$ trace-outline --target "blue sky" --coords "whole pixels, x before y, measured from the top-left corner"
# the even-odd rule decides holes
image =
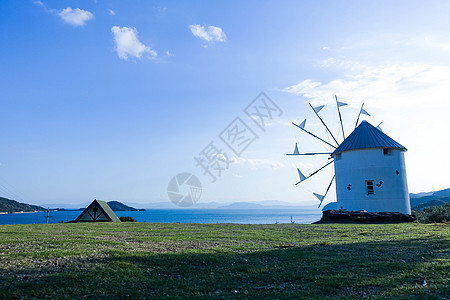
[[[30,1],[0,1],[0,118],[2,146],[0,150],[0,191],[3,196],[37,204],[61,203],[69,205],[88,202],[95,198],[141,204],[168,201],[167,184],[177,173],[190,172],[200,179],[204,189],[200,202],[217,202],[279,200],[308,205],[318,202],[311,192],[323,192],[332,173],[329,169],[303,186],[294,186],[297,179],[296,166],[308,173],[325,162],[327,158],[305,159],[285,157],[297,141],[301,150],[330,150],[301,133],[289,124],[308,118],[308,128],[328,137],[310,111],[307,103],[326,105],[321,114],[336,133],[339,128],[333,103],[335,94],[350,105],[342,108],[347,134],[352,130],[361,102],[372,116],[365,119],[376,125],[383,120],[383,131],[408,148],[406,160],[410,192],[430,191],[447,188],[450,164],[443,155],[448,149],[450,74],[449,2],[443,1],[225,1],[221,3],[209,1]],[[220,145],[219,135],[237,116],[246,121],[259,137],[238,157],[228,150],[231,164],[213,184],[193,159],[212,141]],[[281,116],[272,118],[263,132],[245,116],[244,109],[263,90],[283,112]]]

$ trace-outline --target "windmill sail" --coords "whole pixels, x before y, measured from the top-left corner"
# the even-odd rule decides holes
[[[303,175],[301,171],[297,168],[300,180],[299,183],[305,180],[306,178],[307,177]]]
[[[366,116],[371,116],[367,111],[362,108],[361,109],[361,114],[368,115]]]
[[[343,106],[347,105],[347,103],[341,102],[339,102],[337,96],[335,95],[336,102],[337,104],[337,108],[340,122],[343,136],[344,141],[345,139],[345,135],[343,123],[341,114],[340,109],[341,106]]]
[[[363,114],[369,116],[371,115],[365,110],[364,111],[363,105],[364,107],[364,102],[361,106],[360,112],[359,112],[356,123],[355,124],[355,130],[358,125],[359,119],[360,119],[360,115]]]
[[[297,143],[295,143],[295,147],[293,153],[293,155],[299,155],[299,151],[298,148]]]
[[[320,105],[322,106],[313,107],[313,110],[317,113],[318,113],[323,109],[324,105]]]
[[[306,122],[307,119],[306,119],[299,125],[297,126],[303,129],[305,128]]]
[[[324,195],[316,194],[318,193],[313,193],[318,199],[320,202],[319,206],[318,207],[319,209],[323,201],[325,196]]]
[[[324,195],[321,195],[317,193],[312,193],[319,199],[317,200],[323,201],[324,197]]]
[[[337,147],[331,144],[323,139],[312,133],[308,131],[303,128],[305,124],[306,120],[306,119],[299,125],[292,123],[292,124],[300,129],[305,132],[317,139],[318,139],[323,142],[327,144],[335,149],[337,148]],[[301,126],[302,124],[303,126],[303,127]]]
[[[299,173],[300,179],[300,181],[295,184],[297,185],[303,181],[313,176],[325,168],[329,165],[335,161],[333,160],[332,160],[320,168],[309,175],[310,176],[305,177],[297,167],[297,169]]]
[[[315,108],[310,104],[309,104],[312,109],[315,113],[316,115],[322,123],[333,139],[336,143],[338,146],[339,144],[334,136],[328,127],[319,115],[318,112],[325,106],[323,105]]]

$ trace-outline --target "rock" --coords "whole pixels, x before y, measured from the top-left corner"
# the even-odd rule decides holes
[[[334,210],[323,211],[322,219],[313,224],[328,223],[395,223],[412,222],[417,221],[416,216],[397,212],[378,212],[356,211]]]

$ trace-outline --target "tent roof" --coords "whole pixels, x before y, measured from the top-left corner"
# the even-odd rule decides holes
[[[404,151],[408,150],[406,148],[388,136],[381,131],[370,124],[366,121],[363,121],[335,150],[332,155],[346,151],[361,149],[372,148],[394,148]]]
[[[100,208],[100,209],[110,222],[121,222],[120,220],[110,207],[105,201],[93,199],[95,200],[79,215],[75,221],[76,222],[78,222],[81,217],[88,212],[91,207],[95,205]]]

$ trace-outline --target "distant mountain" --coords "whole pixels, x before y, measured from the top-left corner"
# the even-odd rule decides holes
[[[450,197],[450,188],[442,190],[441,190],[433,193],[433,196],[435,196],[439,198],[442,197]]]
[[[420,198],[425,196],[429,196],[433,194],[435,192],[421,192],[419,193],[411,193],[409,194],[410,198],[411,199],[416,198]]]
[[[118,201],[109,201],[107,203],[113,211],[145,211],[145,209],[139,209],[129,206],[126,205]]]
[[[424,203],[421,203],[413,207],[412,209],[417,210],[421,210],[432,206],[436,206],[445,205],[445,204],[450,202],[450,197],[444,197],[440,199],[438,199],[430,200]]]
[[[227,205],[218,207],[218,209],[262,209],[266,208],[265,206],[257,203],[245,202],[237,202]]]
[[[44,208],[39,206],[26,204],[25,203],[21,203],[17,201],[6,198],[0,197],[0,212],[6,212],[10,213],[17,212],[27,212],[42,211],[47,210]]]
[[[442,205],[450,201],[450,188],[448,189],[440,190],[440,191],[420,193],[416,194],[410,194],[410,198],[411,208],[416,210],[420,210],[427,207],[439,205]]]

